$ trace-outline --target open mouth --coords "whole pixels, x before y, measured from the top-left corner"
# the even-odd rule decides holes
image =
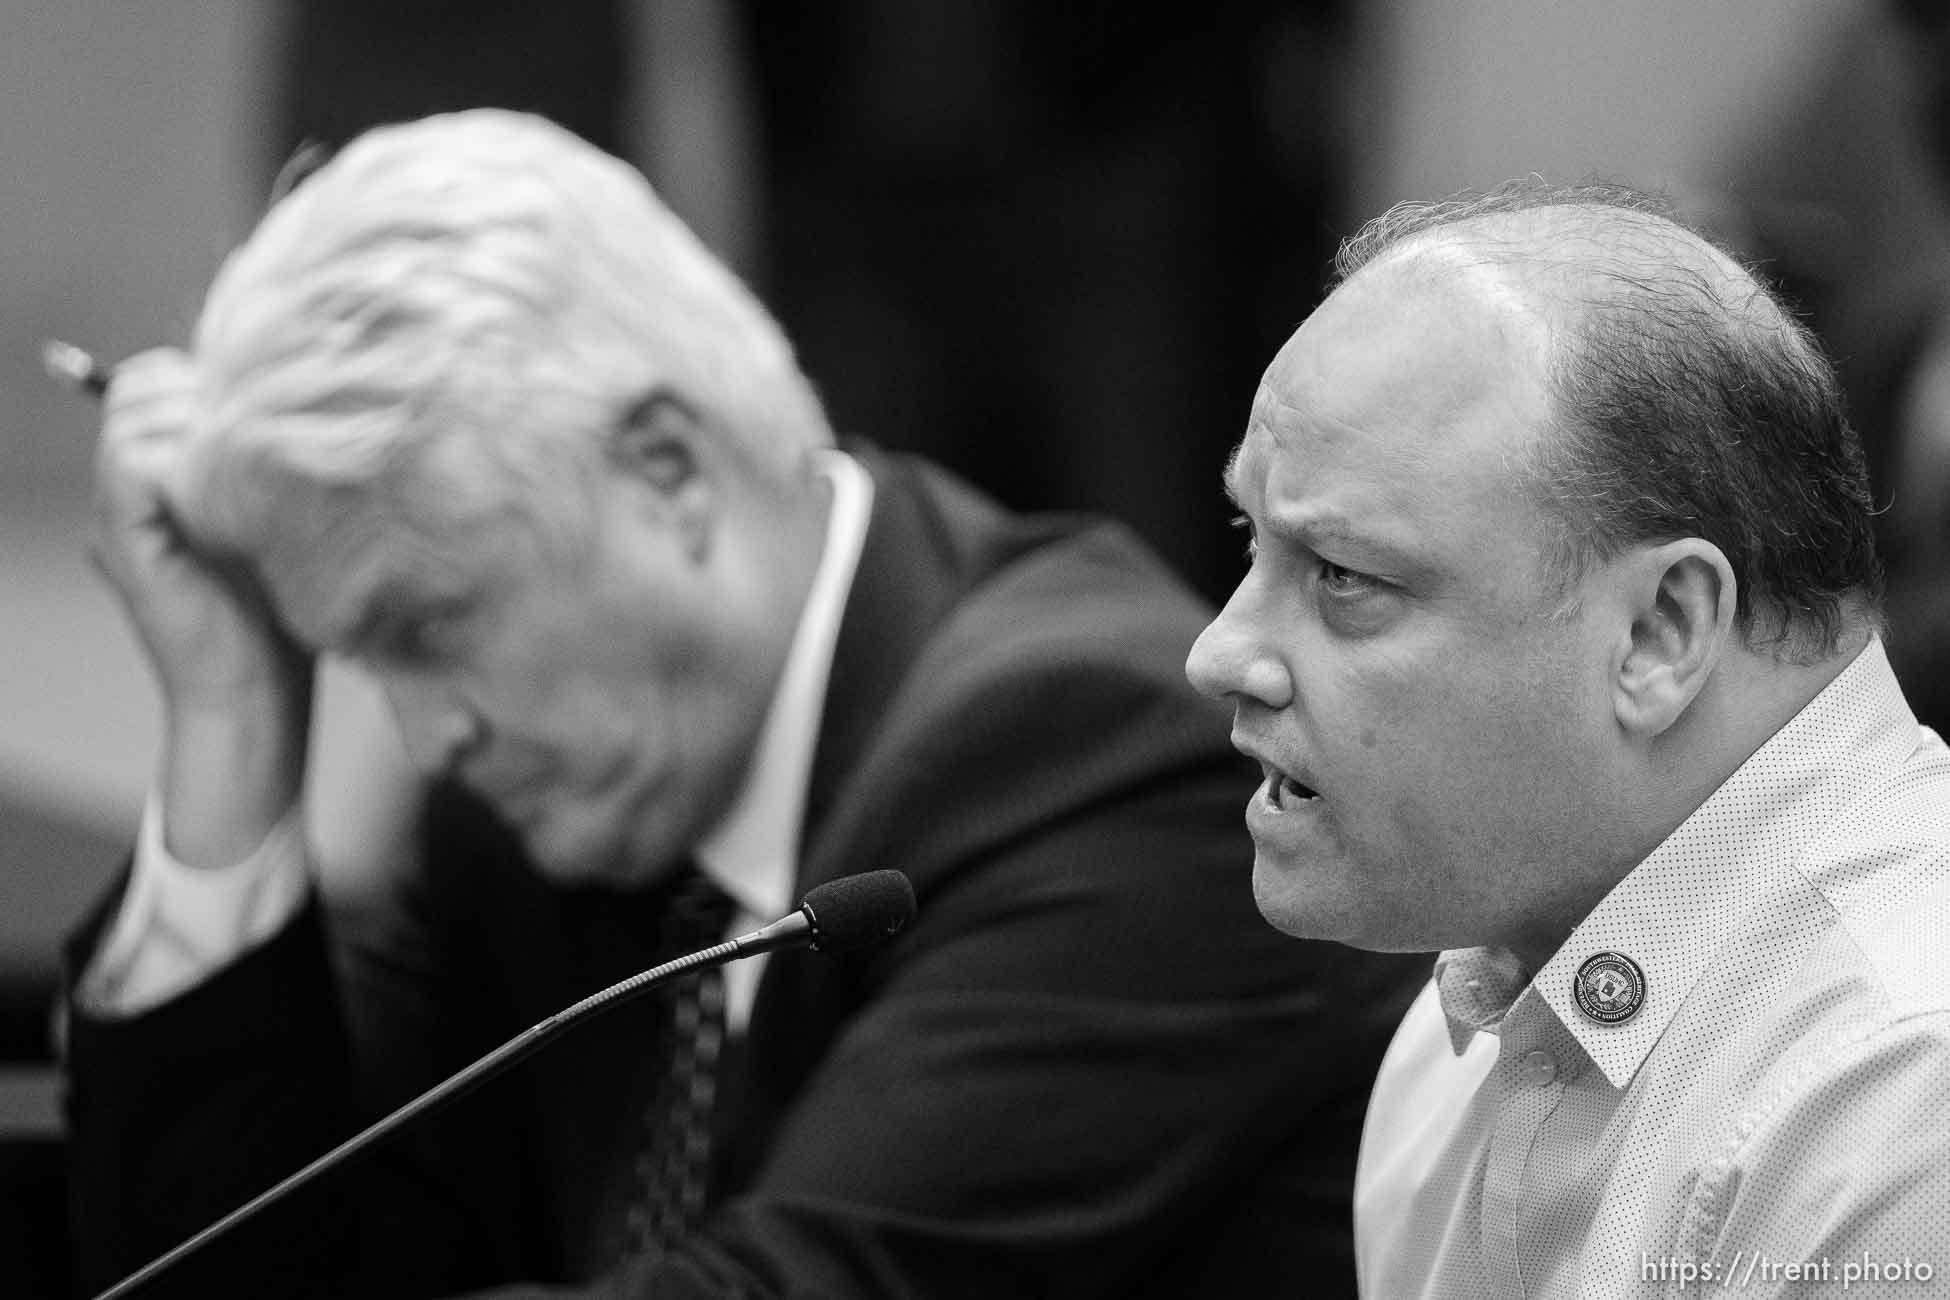
[[[1293,810],[1302,804],[1319,798],[1317,792],[1283,772],[1270,766],[1264,766],[1265,780],[1261,790],[1262,797],[1267,807],[1273,811],[1282,812]]]

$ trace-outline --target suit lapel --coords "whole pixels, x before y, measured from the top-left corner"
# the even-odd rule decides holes
[[[1009,544],[1008,517],[986,500],[928,467],[857,444],[845,447],[874,477],[875,495],[868,530],[842,619],[824,703],[802,828],[799,879],[800,891],[848,870],[844,862],[829,862],[823,835],[836,798],[881,725],[888,703],[939,623],[971,585],[1017,548]]]

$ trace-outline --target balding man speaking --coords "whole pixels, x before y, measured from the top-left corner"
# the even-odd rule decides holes
[[[1611,1296],[1726,1285],[1761,1294],[1807,1285],[1910,1294],[1950,1257],[1950,751],[1907,708],[1884,655],[1870,495],[1831,369],[1809,332],[1746,270],[1642,196],[1614,189],[1525,186],[1389,212],[1343,248],[1337,289],[1273,360],[1226,478],[1254,536],[1251,568],[1188,661],[1194,684],[1235,704],[1234,740],[1266,773],[1248,808],[1260,910],[1284,930],[1380,950],[1445,950],[1390,1048],[1368,1114],[1355,1196],[1362,1288],[1374,1296]]]

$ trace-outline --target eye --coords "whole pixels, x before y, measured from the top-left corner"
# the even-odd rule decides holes
[[[455,609],[423,613],[398,613],[381,620],[364,648],[364,655],[381,664],[403,668],[423,669],[440,667],[454,662],[462,652],[466,617],[463,611]]]
[[[1337,597],[1352,598],[1378,589],[1380,585],[1378,580],[1367,575],[1323,560],[1320,566],[1319,579],[1322,586],[1328,593]]]
[[[1251,519],[1243,513],[1232,518],[1230,523],[1233,528],[1247,533],[1247,538],[1244,553],[1248,565],[1256,559],[1258,552],[1256,533]]]
[[[398,662],[419,665],[433,664],[442,660],[451,649],[453,620],[439,616],[403,619],[391,631],[384,649],[388,657]]]
[[[1404,615],[1403,591],[1388,580],[1324,560],[1317,560],[1313,579],[1314,600],[1319,616],[1327,626],[1343,636],[1361,638],[1378,635],[1389,629]]]

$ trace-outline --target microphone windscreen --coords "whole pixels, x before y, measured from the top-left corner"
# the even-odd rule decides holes
[[[878,870],[838,878],[811,889],[801,905],[812,921],[814,930],[813,947],[823,952],[849,951],[870,946],[896,934],[915,914],[917,906],[912,886],[907,877],[898,870]]]

